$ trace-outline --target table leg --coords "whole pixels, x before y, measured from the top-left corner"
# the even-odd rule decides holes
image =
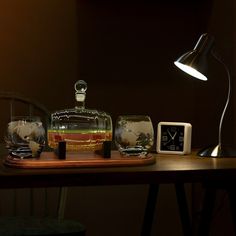
[[[142,227],[141,236],[150,236],[151,234],[152,226],[155,210],[156,202],[159,189],[159,185],[157,184],[150,184],[149,189],[147,201],[146,206],[143,223]]]
[[[216,193],[217,189],[213,187],[206,187],[205,195],[203,205],[200,222],[198,233],[199,236],[205,236],[209,235],[210,229],[210,225],[212,217],[214,207],[216,198]]]
[[[236,190],[232,188],[231,187],[228,191],[228,194],[230,203],[230,207],[232,218],[233,225],[234,227],[234,231],[236,235]]]
[[[184,186],[183,182],[182,184],[175,184],[175,188],[176,192],[177,200],[179,208],[180,216],[182,225],[183,233],[184,236],[188,236],[192,235],[191,221],[190,220],[188,207],[187,200],[184,187]]]

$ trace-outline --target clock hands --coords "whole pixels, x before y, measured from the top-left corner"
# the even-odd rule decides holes
[[[172,138],[174,140],[175,137],[177,133],[177,131],[176,131]]]
[[[167,129],[167,133],[168,133],[171,139],[170,139],[164,144],[165,146],[169,143],[174,140],[176,135],[177,135],[177,131],[174,131],[176,132],[172,135],[170,131],[168,130],[170,129]]]
[[[174,139],[177,133],[177,131],[175,132],[173,136],[172,135],[169,131],[168,129],[167,131],[171,138],[171,140],[175,140]]]
[[[167,131],[170,137],[172,138],[172,136],[168,129],[167,130]]]
[[[174,139],[171,139],[165,143],[164,142],[164,146],[165,146]]]

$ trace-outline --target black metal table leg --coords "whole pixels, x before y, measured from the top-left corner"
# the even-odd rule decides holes
[[[149,189],[147,201],[146,206],[143,223],[142,227],[141,236],[150,236],[151,234],[152,226],[155,210],[156,202],[159,189],[159,184],[150,184]]]
[[[228,193],[230,204],[230,208],[232,219],[233,224],[234,228],[234,232],[236,236],[236,190],[234,188],[230,188],[229,190],[228,188]]]
[[[189,211],[188,207],[187,200],[184,187],[184,186],[183,182],[182,184],[175,184],[175,187],[177,199],[180,215],[182,225],[183,233],[184,236],[188,236],[192,235],[192,230],[191,223],[189,215]]]
[[[202,212],[200,222],[198,233],[199,236],[208,236],[210,231],[210,226],[214,208],[216,197],[216,193],[217,189],[213,187],[206,187],[205,195],[204,199]]]

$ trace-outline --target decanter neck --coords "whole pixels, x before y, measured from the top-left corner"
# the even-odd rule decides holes
[[[79,101],[77,100],[75,108],[78,109],[85,109],[85,101]]]
[[[84,109],[85,107],[86,92],[87,88],[87,83],[85,81],[81,80],[80,80],[76,82],[74,88],[75,86],[75,92],[76,90],[75,94],[76,104],[76,109]]]

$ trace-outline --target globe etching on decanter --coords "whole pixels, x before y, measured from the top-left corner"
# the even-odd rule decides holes
[[[56,149],[60,141],[66,141],[66,152],[89,151],[97,151],[102,150],[102,146],[104,141],[112,141],[112,120],[109,114],[105,112],[91,109],[85,109],[85,101],[87,88],[87,84],[84,80],[79,80],[74,84],[75,92],[76,105],[74,108],[61,110],[55,112],[51,114],[51,124],[48,130],[48,143],[51,148]]]

